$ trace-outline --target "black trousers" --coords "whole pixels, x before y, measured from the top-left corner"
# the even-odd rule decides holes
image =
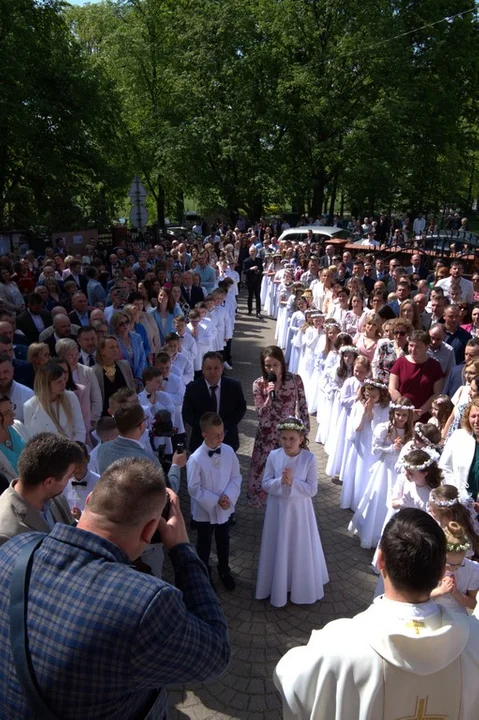
[[[230,338],[227,342],[223,349],[223,360],[231,365],[232,365],[232,361],[231,348],[232,339]]]
[[[197,540],[196,549],[199,557],[209,569],[209,559],[211,548],[213,533],[215,535],[216,549],[218,560],[218,568],[221,570],[229,568],[229,523],[217,524],[212,524],[208,522],[202,522],[196,521],[197,533]]]
[[[261,283],[256,283],[254,284],[247,284],[248,294],[247,304],[248,308],[248,312],[252,313],[253,297],[255,297],[256,305],[256,313],[261,313],[261,299],[260,297]]]

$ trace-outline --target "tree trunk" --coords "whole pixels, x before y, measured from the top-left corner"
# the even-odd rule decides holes
[[[179,225],[183,227],[184,221],[184,195],[182,191],[179,191],[176,198],[176,215]]]
[[[314,218],[322,213],[322,209],[324,200],[324,186],[322,179],[317,181],[313,188],[313,193],[311,207],[311,213]]]
[[[157,179],[157,183],[158,191],[156,200],[157,214],[157,220],[158,228],[164,231],[165,229],[165,193],[164,188],[162,182],[162,178],[160,174],[158,174]]]
[[[329,220],[332,222],[335,212],[335,208],[337,192],[337,174],[335,174],[332,183],[331,194],[330,198],[329,211]]]

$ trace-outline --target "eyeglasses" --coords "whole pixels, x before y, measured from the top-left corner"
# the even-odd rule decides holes
[[[129,325],[129,321],[123,321],[118,324],[118,327],[125,327]]]
[[[393,333],[395,335],[402,336],[406,336],[407,334],[407,332],[405,331],[394,330]]]

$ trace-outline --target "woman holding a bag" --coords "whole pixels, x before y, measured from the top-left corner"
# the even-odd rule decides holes
[[[258,416],[258,423],[250,468],[248,476],[248,505],[255,507],[265,507],[267,495],[261,488],[261,481],[267,457],[271,451],[280,447],[280,433],[278,429],[278,424],[287,417],[297,416],[308,431],[310,427],[308,411],[303,384],[300,376],[286,371],[286,365],[283,351],[277,346],[267,346],[261,352],[260,357],[262,376],[254,381],[253,386],[254,403]]]

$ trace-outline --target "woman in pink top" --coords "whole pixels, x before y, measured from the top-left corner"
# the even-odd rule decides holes
[[[362,332],[357,333],[353,340],[354,344],[358,349],[361,355],[365,356],[371,361],[373,359],[378,341],[381,337],[382,319],[377,313],[370,313],[365,317],[364,326]]]

